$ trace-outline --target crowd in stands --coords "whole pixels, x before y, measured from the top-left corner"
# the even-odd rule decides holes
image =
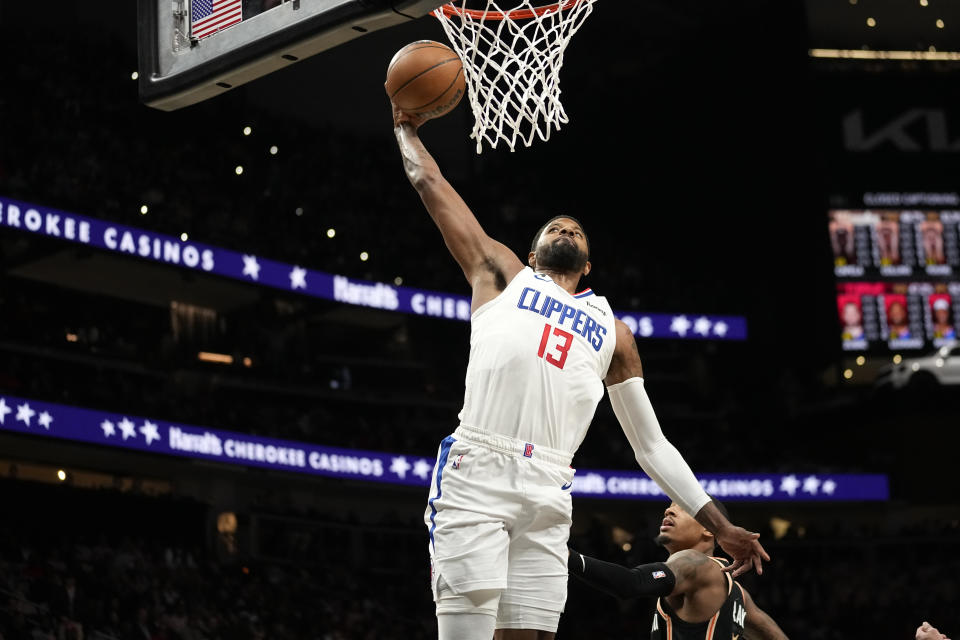
[[[341,514],[303,513],[298,519],[262,514],[260,544],[231,555],[218,554],[203,538],[205,505],[181,498],[141,496],[3,480],[3,489],[18,497],[9,504],[10,523],[0,533],[0,634],[4,640],[204,640],[208,639],[349,640],[369,638],[429,638],[435,635],[423,525],[414,518],[389,513],[365,514],[366,523]],[[803,531],[792,530],[779,540],[764,530],[765,546],[774,558],[761,577],[751,573],[740,580],[760,607],[772,616],[792,639],[835,640],[854,638],[909,638],[922,619],[931,620],[949,635],[955,623],[956,577],[960,564],[954,549],[959,523],[942,520],[909,520],[894,527],[850,526],[839,513],[834,521]],[[652,601],[618,601],[573,580],[558,638],[638,638],[650,628]],[[611,534],[611,522],[594,516],[588,503],[577,507],[571,546],[597,557],[629,565],[663,560],[665,552],[643,536],[642,525],[629,552]],[[649,504],[647,528],[655,532],[659,513]],[[41,499],[49,507],[40,514],[30,510],[28,502]]]

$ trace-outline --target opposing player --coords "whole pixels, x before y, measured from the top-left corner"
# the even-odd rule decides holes
[[[585,556],[571,549],[568,562],[569,573],[596,588],[621,599],[658,596],[650,636],[652,640],[735,640],[743,634],[752,640],[787,640],[787,636],[770,616],[756,605],[748,592],[725,570],[727,560],[714,557],[716,537],[674,502],[665,511],[657,542],[671,553],[665,562],[653,563],[630,568]],[[726,513],[720,502],[713,500],[714,504]]]
[[[630,329],[614,317],[608,302],[588,289],[577,293],[580,279],[590,272],[589,244],[582,225],[569,215],[548,221],[535,235],[525,266],[510,249],[489,237],[454,188],[448,183],[417,135],[421,121],[393,106],[395,133],[406,173],[472,288],[471,346],[460,425],[440,446],[424,519],[429,531],[433,589],[440,640],[484,640],[497,639],[553,639],[567,595],[566,545],[571,519],[572,457],[584,437],[606,384],[614,409],[643,469],[707,528],[734,559],[733,571],[761,570],[761,559],[769,559],[754,534],[731,524],[712,503],[679,453],[664,437],[643,386],[641,361]]]

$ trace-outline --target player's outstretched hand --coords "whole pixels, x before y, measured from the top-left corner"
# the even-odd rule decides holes
[[[412,126],[415,131],[417,129],[427,120],[403,111],[391,100],[391,104],[394,126],[399,127],[402,123],[407,123]]]
[[[921,626],[916,629],[915,640],[949,640],[946,635],[941,633],[934,627],[924,620]]]
[[[762,573],[762,560],[770,561],[770,557],[759,542],[759,534],[745,530],[741,527],[731,525],[717,534],[716,538],[722,549],[732,557],[733,563],[724,570],[732,573],[734,578],[753,569],[757,571],[758,575]]]

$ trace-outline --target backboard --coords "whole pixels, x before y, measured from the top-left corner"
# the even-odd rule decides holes
[[[139,93],[142,102],[154,108],[170,111],[200,102],[365,34],[423,17],[442,4],[443,0],[138,0]]]

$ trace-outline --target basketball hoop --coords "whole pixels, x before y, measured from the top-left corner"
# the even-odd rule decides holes
[[[506,0],[517,5],[501,9],[501,0],[481,0],[482,9],[468,9],[466,0],[455,0],[434,11],[454,49],[462,59],[470,103],[475,121],[470,137],[477,141],[477,154],[481,153],[484,139],[492,149],[502,140],[513,150],[520,140],[529,148],[536,137],[546,142],[552,132],[569,121],[560,100],[559,74],[567,44],[592,11],[595,0],[566,0],[536,7],[533,0]]]

